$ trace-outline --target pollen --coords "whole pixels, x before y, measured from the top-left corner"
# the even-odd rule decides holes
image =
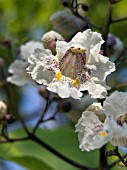
[[[79,80],[78,79],[74,79],[73,85],[76,86],[80,85],[79,84]]]
[[[71,47],[70,50],[72,53],[84,53],[88,50],[85,49],[73,47]]]
[[[63,77],[62,76],[61,72],[57,72],[56,75],[56,79],[59,80]]]
[[[109,134],[105,131],[101,133],[100,136],[105,137]]]

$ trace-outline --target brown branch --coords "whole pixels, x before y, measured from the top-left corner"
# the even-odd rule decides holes
[[[92,28],[99,30],[101,30],[101,27],[94,24],[84,17],[83,17],[76,12],[73,13],[82,20],[89,26]]]
[[[108,170],[112,168],[116,165],[121,161],[125,166],[126,168],[127,166],[127,162],[124,161],[124,160],[127,156],[127,154],[122,157],[119,153],[117,148],[115,151],[116,151],[114,155],[115,157],[116,155],[119,159],[116,161],[107,166],[104,170]]]
[[[114,150],[114,156],[117,156],[121,162],[125,165],[126,168],[127,166],[127,165],[123,158],[120,154],[118,150],[118,148],[117,146]]]
[[[127,17],[122,17],[124,18],[115,19],[110,22],[115,23],[126,21],[127,21]]]
[[[11,139],[7,138],[9,139],[5,141],[0,141],[0,144],[5,144],[10,143],[23,141],[31,139],[28,137],[22,137],[24,138],[19,138]]]
[[[109,3],[109,7],[106,19],[104,22],[101,32],[102,34],[102,38],[103,38],[105,42],[102,46],[102,48],[105,56],[106,54],[107,56],[107,44],[108,36],[110,28],[112,17],[113,10],[114,6],[110,1]]]
[[[72,11],[74,15],[81,19],[83,21],[89,26],[92,28],[99,30],[101,30],[101,27],[94,24],[89,20],[87,18],[80,15],[77,10],[78,5],[82,3],[78,3],[77,0],[74,1],[72,1],[72,3],[70,7],[69,7],[71,11]],[[75,3],[75,7],[74,5]]]
[[[45,120],[44,121],[43,119],[46,112],[51,102],[50,95],[50,94],[49,92],[49,96],[48,96],[44,110],[41,115],[39,119],[33,129],[32,134],[35,134],[37,129],[38,129],[39,125],[43,122],[45,122]],[[47,120],[46,121],[47,121],[51,119],[53,118],[51,118]]]
[[[100,150],[100,169],[105,169],[103,168],[107,167],[108,163],[107,162],[107,157],[105,153],[106,147],[106,145],[105,145],[101,147]]]
[[[125,82],[126,83],[122,83],[115,86],[111,87],[111,90],[109,91],[119,90],[117,89],[126,88],[127,87],[127,83]]]
[[[30,136],[31,140],[32,140],[49,151],[50,152],[59,158],[73,166],[83,170],[97,170],[94,168],[90,168],[84,165],[78,163],[68,158],[62,154],[57,151],[46,143],[40,139],[36,136],[32,134]]]

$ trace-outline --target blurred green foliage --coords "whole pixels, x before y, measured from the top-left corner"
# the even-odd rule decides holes
[[[108,9],[108,4],[109,0],[102,0],[98,1],[92,0],[84,0],[89,4],[89,8],[90,7],[87,15],[90,16],[92,21],[97,24],[101,25],[103,24],[105,19],[106,19],[107,14],[109,7]],[[127,35],[127,21],[123,22],[121,22],[114,24],[111,25],[110,31],[114,34],[119,37],[123,40],[127,42],[127,39],[125,35]],[[120,18],[125,17],[127,16],[127,0],[123,0],[119,2],[114,5],[113,14],[113,18],[116,19]]]
[[[21,39],[21,40],[27,36],[27,38],[34,38],[41,34],[42,36],[43,31],[51,28],[51,23],[50,25],[49,19],[51,15],[52,14],[57,11],[62,7],[60,3],[60,0],[50,0],[50,3],[46,0],[0,0],[0,36],[3,37],[14,39],[15,38]]]
[[[0,37],[4,37],[13,39],[16,38],[22,40],[26,38],[35,38],[39,39],[42,34],[47,30],[53,29],[52,28],[52,26],[49,20],[49,19],[51,15],[59,10],[64,9],[64,8],[61,4],[61,0],[49,0],[51,1],[43,0],[0,0]],[[105,17],[106,19],[106,14],[108,10],[108,0],[95,1],[93,0],[84,0],[84,2],[88,4],[89,8],[87,15],[90,16],[91,20],[95,23],[101,25],[103,24]],[[124,40],[126,41],[127,29],[125,29],[127,26],[127,22],[123,22],[121,23],[113,24],[111,27],[111,32],[113,32]],[[127,12],[126,5],[127,7],[127,2],[126,0],[122,0],[122,1],[115,5],[114,12],[113,11],[114,18],[124,17],[127,16]]]
[[[42,147],[32,141],[20,141],[22,142],[17,142],[13,143],[0,145],[0,157],[10,160],[14,161],[30,169],[31,170],[38,170],[42,169],[44,165],[50,167],[54,170],[60,170],[58,169],[65,170],[78,170],[78,168],[76,168],[67,163],[55,156],[51,153]],[[65,127],[67,128],[61,128],[53,130],[39,129],[37,135],[43,140],[58,151],[69,158],[84,165],[94,167],[98,167],[99,154],[98,150],[96,150],[89,152],[83,152],[79,149],[78,144],[78,142],[77,133],[75,133],[73,128],[69,127]],[[11,134],[11,138],[16,138],[21,137],[25,135],[23,131],[24,130],[19,130],[12,133]],[[27,164],[26,159],[29,163],[30,159],[29,161],[30,157],[33,161],[34,163],[34,167],[33,164]],[[41,160],[43,165],[38,168],[39,167]],[[47,170],[51,170],[49,169],[44,169]]]

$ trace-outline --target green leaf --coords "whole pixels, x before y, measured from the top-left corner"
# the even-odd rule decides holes
[[[74,129],[70,127],[65,127],[67,128],[61,128],[53,130],[41,129],[38,130],[37,135],[40,138],[58,151],[62,154],[71,159],[81,164],[92,167],[98,167],[99,151],[97,150],[89,152],[83,152],[79,149],[79,145],[77,135],[74,131]],[[38,159],[41,160],[47,164],[51,167],[56,170],[68,170],[66,169],[73,170],[78,170],[78,168],[76,168],[71,165],[70,165],[54,155],[36,143],[31,141],[22,141],[4,145],[0,145],[0,156],[7,159],[12,157],[33,156]],[[18,131],[11,133],[11,137],[14,138],[24,136],[23,130],[18,130]]]
[[[14,161],[19,164],[31,170],[41,170],[39,169],[44,170],[53,170],[53,168],[52,168],[45,163],[41,160],[31,156],[23,156],[19,157],[10,157],[9,159],[12,161]]]

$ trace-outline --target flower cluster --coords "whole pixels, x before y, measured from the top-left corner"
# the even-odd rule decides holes
[[[88,108],[87,110],[82,113],[82,117],[81,117],[76,125],[76,132],[78,132],[78,134],[80,145],[81,150],[85,150],[88,151],[102,147],[105,143],[106,144],[109,140],[112,145],[117,146],[122,146],[127,147],[127,97],[127,93],[115,91],[110,97],[107,97],[103,104],[103,108],[100,103],[95,103]]]
[[[101,103],[94,103],[90,106],[83,112],[81,117],[76,125],[76,132],[78,132],[78,136],[81,150],[89,151],[101,147],[109,141],[116,146],[127,146],[127,122],[126,124],[127,118],[127,94],[122,92],[115,92],[111,94],[111,96],[107,97],[107,92],[110,88],[106,83],[106,78],[110,73],[115,71],[115,64],[106,57],[102,55],[101,46],[104,42],[100,34],[87,29],[87,31],[79,32],[72,38],[70,42],[66,42],[63,37],[59,34],[53,31],[51,31],[42,36],[42,41],[43,45],[39,42],[30,42],[22,46],[21,47],[21,52],[22,60],[17,60],[9,67],[9,72],[13,75],[7,79],[10,82],[17,85],[22,85],[30,80],[35,80],[37,83],[45,85],[49,91],[56,93],[62,98],[69,98],[65,100],[73,103],[71,105],[78,105],[73,109],[71,109],[73,113],[84,110],[84,97],[82,100],[78,100],[72,101],[75,99],[81,99],[84,91],[88,91],[89,97],[93,98],[89,104],[93,102],[98,98],[106,98],[102,107]],[[80,105],[80,110],[77,106]]]
[[[110,74],[111,72],[115,71],[115,67],[114,63],[110,62],[108,58],[100,54],[101,46],[104,42],[100,34],[96,32],[92,32],[89,28],[87,30],[83,32],[79,32],[74,36],[70,42],[62,41],[56,41],[56,50],[57,54],[54,56],[49,49],[36,49],[31,55],[28,59],[29,66],[28,66],[27,70],[34,80],[40,84],[46,85],[48,90],[57,93],[61,98],[65,98],[72,97],[78,99],[80,99],[82,95],[82,91],[88,90],[89,93],[92,98],[103,98],[107,96],[107,92],[110,88],[106,84],[105,79],[106,81],[106,76]]]

